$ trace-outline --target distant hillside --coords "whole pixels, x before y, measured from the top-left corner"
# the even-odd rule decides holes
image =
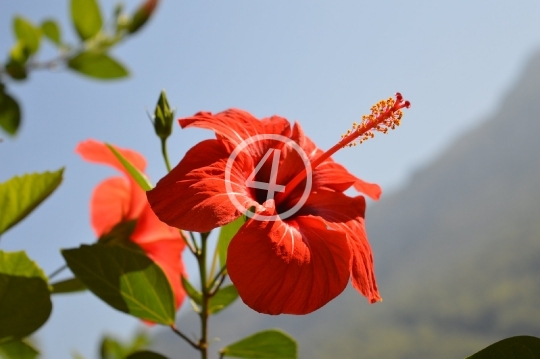
[[[447,265],[475,246],[484,246],[491,237],[499,235],[494,223],[503,221],[517,211],[538,208],[540,174],[540,53],[530,61],[513,89],[504,97],[494,115],[480,126],[461,138],[433,163],[414,175],[407,186],[393,196],[385,198],[380,204],[369,209],[367,224],[377,260],[380,275],[396,275],[394,268],[415,266],[418,272],[430,275],[428,268],[441,267],[441,259]]]
[[[480,126],[461,138],[433,163],[416,173],[404,188],[369,208],[367,216],[368,231],[374,251],[383,303],[371,305],[351,290],[312,315],[301,317],[288,316],[272,317],[256,314],[239,302],[213,320],[214,334],[222,334],[222,341],[214,345],[216,349],[255,330],[270,327],[281,327],[300,339],[301,358],[462,358],[499,339],[516,334],[540,335],[540,54],[533,57],[516,83],[500,103],[500,107]],[[195,352],[167,333],[158,337],[158,349],[174,357],[194,357]],[[183,322],[196,323],[195,316],[179,318],[179,326]]]

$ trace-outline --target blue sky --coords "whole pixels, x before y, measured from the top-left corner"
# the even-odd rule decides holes
[[[149,162],[148,172],[154,183],[165,174],[158,141],[154,136],[145,111],[153,109],[161,89],[166,89],[171,104],[177,108],[177,116],[188,116],[201,110],[218,111],[233,107],[242,108],[261,118],[275,114],[300,122],[307,134],[322,148],[329,148],[377,101],[399,91],[413,103],[400,128],[386,136],[379,136],[361,146],[342,150],[334,157],[358,177],[381,184],[386,192],[397,189],[406,182],[413,171],[434,159],[453,140],[497,110],[498,103],[527,60],[540,47],[540,2],[536,1],[375,1],[369,2],[349,0],[337,1],[168,1],[161,3],[153,20],[137,35],[113,51],[114,56],[128,66],[132,73],[130,79],[107,83],[87,79],[68,71],[31,73],[29,81],[19,83],[7,82],[8,89],[23,104],[24,124],[18,137],[0,142],[0,181],[25,172],[53,170],[66,165],[65,182],[52,197],[24,222],[4,235],[0,244],[2,250],[25,249],[49,274],[63,263],[58,249],[95,241],[89,224],[88,203],[93,187],[114,171],[84,162],[73,151],[79,141],[92,138],[135,149],[145,155]],[[139,324],[136,320],[110,309],[90,294],[55,298],[52,318],[38,333],[38,338],[48,357],[67,358],[74,348],[89,358],[95,357],[100,333],[128,334]],[[67,1],[0,0],[0,52],[6,55],[13,42],[10,22],[13,14],[22,14],[36,23],[50,16],[60,20],[65,38],[74,40],[74,32],[69,23]],[[209,131],[176,128],[170,143],[171,160],[176,163],[193,144],[212,135]],[[110,15],[115,2],[102,0],[102,9]],[[54,57],[53,47],[45,46],[42,59]],[[126,6],[133,8],[137,2],[129,1]]]

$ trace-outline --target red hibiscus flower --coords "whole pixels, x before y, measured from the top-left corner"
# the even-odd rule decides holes
[[[146,194],[153,210],[161,220],[172,226],[192,231],[205,232],[233,221],[249,208],[255,208],[256,215],[243,225],[232,240],[228,249],[227,270],[243,301],[255,311],[271,314],[307,314],[323,306],[344,290],[350,277],[354,287],[372,302],[380,300],[375,278],[372,255],[364,227],[365,199],[361,196],[351,197],[342,193],[352,186],[375,200],[380,196],[380,186],[367,183],[354,176],[330,158],[333,153],[357,139],[364,140],[373,136],[373,131],[384,131],[399,124],[401,109],[410,105],[398,95],[397,100],[391,99],[378,103],[357,127],[326,153],[320,150],[303,132],[298,123],[291,127],[287,120],[276,116],[259,121],[247,112],[233,109],[214,115],[205,111],[179,121],[181,128],[196,127],[214,130],[217,139],[205,140],[191,148],[177,166]],[[310,172],[301,154],[291,142],[304,151],[311,168]],[[294,214],[285,216],[286,212],[305,200]],[[311,175],[311,189],[307,181]]]
[[[146,198],[144,190],[134,181],[111,151],[105,144],[92,140],[86,140],[77,146],[76,150],[86,161],[109,165],[123,173],[125,177],[112,177],[105,180],[96,187],[93,193],[90,205],[92,226],[98,238],[103,238],[112,231],[117,225],[131,221],[136,221],[134,229],[130,236],[130,240],[138,246],[155,262],[161,267],[168,279],[174,294],[177,309],[183,301],[185,294],[180,281],[181,275],[185,275],[184,265],[181,259],[181,253],[185,246],[178,229],[170,227],[158,219],[150,207]],[[114,147],[138,169],[144,172],[146,165],[146,160],[135,151]]]

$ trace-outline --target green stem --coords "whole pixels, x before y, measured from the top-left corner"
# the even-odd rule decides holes
[[[65,264],[53,272],[47,277],[50,279],[51,279],[62,272],[64,270],[68,268],[66,264]]]
[[[209,278],[214,278],[214,276],[217,264],[219,251],[219,247],[217,244],[216,246],[213,257],[210,271]],[[211,286],[210,287],[211,289]]]
[[[194,232],[189,232],[191,240],[193,244],[195,250],[194,253],[196,256],[199,251],[199,247],[198,247],[196,239],[193,233]]]
[[[227,274],[226,273],[226,266],[225,266],[221,268],[221,269],[213,279],[210,283],[208,287],[213,293],[217,292],[217,291],[221,285],[221,284],[224,280]],[[219,280],[220,283],[216,288],[216,284]]]
[[[178,330],[174,325],[171,325],[170,327],[173,331],[176,334],[186,341],[186,342],[194,348],[198,350],[199,350],[198,344],[194,342],[188,337],[183,333]]]
[[[214,286],[210,286],[211,290],[209,293],[209,296],[212,297],[217,293],[224,282],[226,277],[226,274],[222,274],[217,283],[217,285],[215,281],[211,282],[215,285]],[[218,278],[217,276],[216,278]]]
[[[171,168],[170,161],[169,161],[167,149],[166,142],[167,139],[165,138],[166,139],[161,139],[161,145],[162,153],[168,172],[172,171],[171,170]]]
[[[193,254],[196,254],[197,252],[197,250],[194,244],[193,245],[187,237],[186,237],[185,233],[181,230],[179,230],[181,236],[184,242],[189,249]]]
[[[199,253],[197,257],[198,260],[201,282],[202,302],[200,315],[201,323],[201,336],[198,347],[201,353],[201,359],[208,359],[208,307],[210,297],[208,288],[206,268],[207,244],[209,233],[201,233],[201,245]]]

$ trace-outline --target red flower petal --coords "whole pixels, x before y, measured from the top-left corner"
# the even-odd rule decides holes
[[[290,136],[290,124],[286,119],[276,116],[266,119],[260,121],[248,112],[237,109],[230,109],[213,115],[211,112],[200,112],[193,116],[178,120],[182,128],[193,127],[206,128],[214,131],[218,139],[223,140],[228,152],[231,153],[242,142],[251,137],[261,134],[276,134],[286,136]],[[249,147],[253,156],[257,158],[262,158],[269,147],[263,145],[262,141],[257,141],[254,145]],[[277,148],[281,145],[280,143]]]
[[[108,216],[107,207],[100,208],[101,203],[113,203],[121,200],[123,219],[132,219],[138,216],[147,202],[144,191],[137,185],[108,147],[103,143],[93,140],[88,140],[78,144],[76,150],[85,160],[96,163],[109,165],[125,174],[129,182],[125,186],[129,191],[129,196],[127,200],[124,193],[125,189],[113,189],[114,186],[121,186],[120,184],[112,185],[108,185],[108,189],[97,187],[93,195],[98,197],[97,202],[92,207],[92,221],[112,223],[113,219],[99,218]],[[122,149],[115,146],[115,148],[139,170],[144,171],[146,164],[144,157],[134,151],[127,149]],[[95,231],[99,230],[94,226]],[[98,193],[98,191],[103,191],[103,193]],[[111,198],[106,198],[111,195]]]
[[[94,140],[88,140],[78,144],[76,150],[85,160],[96,163],[109,165],[126,174],[127,175],[126,171],[119,161],[105,144]],[[146,161],[143,156],[136,152],[128,149],[124,149],[114,146],[117,151],[119,152],[139,170],[144,172],[146,165]]]
[[[198,144],[188,151],[183,159],[172,171],[159,181],[154,189],[147,192],[147,198],[157,216],[164,222],[171,226],[191,231],[204,232],[231,222],[241,214],[229,199],[225,184],[225,176],[224,172],[229,154],[218,140],[207,140]],[[253,169],[252,161],[245,162],[241,159],[249,159],[249,156],[241,156],[233,165],[231,173],[231,186],[233,195],[244,208],[260,205],[253,198],[245,184],[247,178]]]
[[[365,296],[371,304],[382,300],[378,291],[374,270],[373,255],[368,241],[363,218],[356,220],[351,220],[344,223],[340,222],[329,225],[332,228],[339,229],[346,233],[350,243],[352,252],[351,271],[351,279],[354,288]]]
[[[305,216],[289,221],[265,221],[249,220],[239,231],[229,245],[227,267],[231,279],[237,288],[242,299],[247,305],[258,312],[275,315],[284,313],[291,314],[306,314],[319,309],[342,292],[347,285],[349,274],[350,251],[345,235],[341,232],[330,230],[320,218]]]
[[[135,217],[129,215],[131,206],[131,187],[128,181],[121,177],[111,177],[100,183],[94,190],[90,204],[91,220],[92,226],[97,236],[100,237],[104,234],[108,233],[115,225],[125,220],[135,219]]]
[[[186,273],[181,258],[181,253],[185,246],[178,229],[169,227],[157,218],[148,204],[145,193],[131,178],[127,172],[105,144],[92,140],[88,140],[78,145],[76,150],[82,157],[88,161],[110,165],[125,174],[127,178],[117,177],[109,178],[98,185],[94,191],[91,201],[91,214],[92,224],[96,233],[99,237],[107,233],[115,226],[125,220],[137,219],[137,223],[135,229],[130,238],[135,243],[153,260],[162,268],[172,287],[177,308],[182,302],[186,294],[181,286],[180,277]],[[131,150],[115,148],[139,170],[143,171],[147,163],[142,156]]]
[[[306,153],[308,157],[311,161],[317,158],[325,152],[318,148],[315,144],[310,138],[306,136],[302,128],[298,122],[295,122],[293,128],[291,138],[294,141],[299,144]]]
[[[350,270],[353,287],[369,299],[371,303],[381,300],[379,295],[375,278],[372,252],[367,237],[364,224],[365,204],[365,197],[359,196],[352,198],[340,193],[327,193],[315,193],[310,196],[301,210],[301,214],[309,214],[321,217],[329,227],[346,234],[350,246],[352,257],[351,256]]]
[[[159,219],[148,204],[141,213],[138,219],[136,227],[132,235],[132,239],[135,243],[139,244],[152,242],[166,239],[175,240],[181,243],[183,248],[185,244],[179,229],[171,227],[159,220]]]
[[[142,248],[147,255],[162,268],[168,279],[174,294],[177,309],[185,298],[185,292],[181,284],[181,276],[186,276],[185,269],[181,257],[185,244],[178,229],[169,227],[158,219],[150,207],[146,206],[142,212],[137,222],[136,228],[131,236],[131,240]]]
[[[380,186],[374,183],[372,183],[366,182],[358,178],[356,178],[357,180],[354,184],[354,188],[358,191],[365,194],[374,200],[378,200],[380,197],[382,193]]]

